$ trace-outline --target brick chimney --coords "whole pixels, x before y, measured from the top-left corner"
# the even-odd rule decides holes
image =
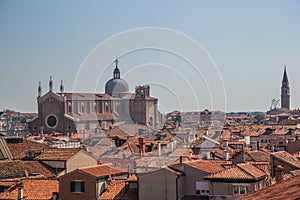
[[[245,151],[243,150],[241,150],[237,152],[233,155],[232,160],[232,164],[235,165],[241,163],[245,163],[246,159]]]
[[[140,151],[141,156],[143,156],[146,152],[146,145],[145,147],[146,139],[144,138],[139,138],[138,141],[139,141]]]
[[[275,169],[275,177],[276,183],[278,183],[284,180],[283,174],[284,176],[283,170],[284,168],[280,165],[278,165]]]

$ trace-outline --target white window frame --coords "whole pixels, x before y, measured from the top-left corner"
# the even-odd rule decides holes
[[[198,194],[203,195],[209,195],[210,193],[209,185],[209,181],[196,181],[196,187],[195,185],[196,190],[196,194],[198,190]]]

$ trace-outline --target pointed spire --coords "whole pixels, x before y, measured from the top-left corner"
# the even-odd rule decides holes
[[[50,76],[49,86],[49,90],[51,93],[53,89],[53,85],[52,76]]]
[[[39,81],[38,92],[38,97],[40,97],[42,92],[41,81]]]
[[[116,79],[120,79],[120,70],[118,68],[118,64],[119,62],[117,58],[116,59],[115,61],[114,61],[116,65],[115,64],[115,68],[113,74],[113,78]]]
[[[63,80],[61,80],[60,91],[62,94],[64,91],[64,89]]]
[[[286,65],[285,65],[283,77],[282,83],[288,83],[288,78],[286,69]]]

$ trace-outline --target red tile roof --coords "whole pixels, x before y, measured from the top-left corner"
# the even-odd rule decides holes
[[[217,179],[236,180],[256,180],[262,178],[266,176],[266,173],[265,173],[251,164],[242,163],[237,165],[219,172],[205,176],[207,177],[204,178],[209,179]]]
[[[114,180],[109,186],[106,191],[102,193],[98,199],[99,200],[137,200],[137,191],[133,189],[125,189],[125,185],[126,185],[125,181],[121,180]]]
[[[246,159],[247,161],[260,162],[270,162],[270,153],[269,153],[262,151],[247,151],[246,154]]]
[[[82,150],[83,149],[73,148],[47,148],[49,149],[44,149],[44,152],[35,158],[35,160],[60,160],[65,161],[72,157],[75,154]]]
[[[83,167],[79,168],[78,170],[89,174],[95,177],[101,177],[105,176],[121,174],[126,173],[126,172],[120,169],[115,168],[105,164],[101,165],[99,165]]]
[[[239,200],[258,200],[265,199],[280,200],[284,199],[286,200],[299,199],[300,197],[300,189],[299,191],[300,185],[300,176],[297,176],[281,182],[280,182],[261,190],[251,193],[248,194],[244,196],[237,198]]]
[[[183,172],[176,169],[171,168],[169,167],[165,167],[164,169],[174,174],[179,175],[183,175],[184,173]]]
[[[271,156],[280,160],[289,164],[298,169],[300,169],[300,160],[295,156],[285,151],[279,151],[281,152],[276,152],[271,154]]]
[[[26,157],[26,153],[29,151],[33,151],[34,153],[38,153],[42,152],[43,149],[48,148],[49,148],[49,145],[42,143],[35,142],[24,139],[22,143],[8,143],[8,146],[12,154],[14,159],[18,159]]]
[[[24,187],[23,191],[24,197],[24,199],[39,200],[48,200],[52,198],[53,192],[59,193],[59,184],[57,180],[39,180],[33,179],[35,180],[31,180],[27,179],[29,180],[22,180],[22,183]],[[15,183],[15,184],[6,191],[2,193],[0,193],[0,199],[13,199],[13,200],[17,199],[18,195],[18,182]]]
[[[54,177],[54,174],[38,161],[20,161],[14,160],[16,161],[12,161],[0,162],[0,178],[6,178],[25,177],[27,172],[28,174],[26,175],[30,176],[39,177],[39,178],[43,177],[45,178]]]
[[[194,161],[191,161],[183,163],[188,166],[199,170],[202,171],[209,173],[214,173],[224,170],[224,168],[217,164],[210,161],[204,160],[198,160]]]

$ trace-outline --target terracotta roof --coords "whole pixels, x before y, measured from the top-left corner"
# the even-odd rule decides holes
[[[247,151],[246,154],[246,159],[247,161],[260,162],[270,162],[270,154],[266,152],[262,151]]]
[[[106,191],[102,193],[98,199],[99,200],[113,200],[111,199],[118,200],[136,200],[138,199],[137,190],[133,189],[125,189],[126,182],[122,180],[114,180],[109,186]]]
[[[281,152],[276,152],[271,154],[271,156],[276,158],[293,166],[299,169],[300,169],[300,160],[295,156],[285,151],[279,151]]]
[[[49,148],[49,145],[42,143],[35,142],[27,140],[23,138],[23,142],[21,143],[8,143],[8,146],[12,154],[14,159],[21,159],[27,156],[26,155],[26,154],[29,150],[35,152],[33,153],[38,153],[42,152],[43,149],[48,148]]]
[[[186,162],[183,164],[188,166],[199,170],[202,171],[209,173],[214,173],[224,170],[224,168],[217,164],[210,161],[204,160],[195,160],[197,161],[192,161]]]
[[[45,149],[44,152],[35,158],[37,160],[63,160],[63,161],[67,160],[73,156],[75,154],[82,150],[83,149],[73,148],[47,148],[49,149]]]
[[[204,178],[209,179],[217,179],[236,180],[256,180],[262,178],[267,175],[264,172],[250,164],[249,164],[242,163],[237,165],[219,172],[205,176],[207,177]]]
[[[77,169],[83,172],[87,173],[95,177],[100,177],[112,175],[121,174],[126,172],[120,169],[115,168],[108,165],[102,164],[104,165],[99,165],[83,167]]]
[[[164,168],[164,169],[174,174],[179,175],[183,175],[184,173],[183,172],[173,168],[167,167]]]
[[[38,180],[34,179],[32,180],[22,180],[22,183],[24,187],[23,191],[24,197],[24,199],[39,200],[47,199],[48,200],[52,198],[53,192],[59,193],[59,184],[57,180]],[[15,184],[6,191],[2,193],[0,193],[0,199],[17,199],[18,195],[18,182],[15,183]]]
[[[99,200],[104,200],[113,199],[115,200],[122,199],[123,194],[125,189],[125,182],[123,181],[113,181],[109,186],[106,191],[102,193],[98,199]]]
[[[138,179],[136,175],[137,174],[133,174],[125,181],[137,181]]]
[[[237,198],[239,200],[258,200],[265,199],[280,200],[284,199],[286,200],[290,199],[291,200],[300,198],[300,189],[299,191],[300,185],[300,176],[297,176],[273,185],[261,190],[255,191],[257,192],[250,193],[244,196]]]
[[[25,177],[27,172],[28,177],[29,176],[42,177],[54,177],[54,174],[38,161],[18,161],[16,160],[14,161],[0,162],[0,177],[1,179],[8,178]]]

